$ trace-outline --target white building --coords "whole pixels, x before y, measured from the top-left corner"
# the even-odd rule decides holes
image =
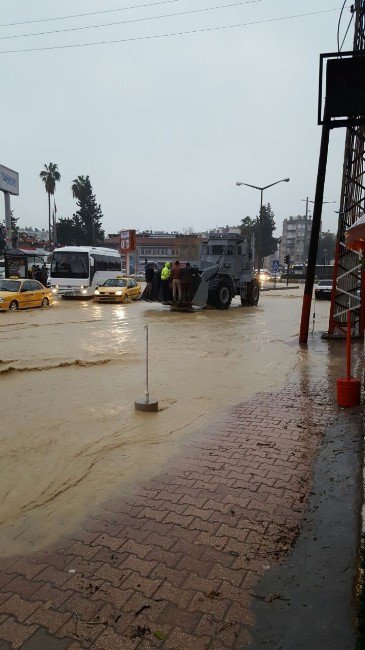
[[[305,216],[298,215],[298,216],[286,218],[283,222],[283,229],[280,246],[280,263],[284,265],[284,259],[286,255],[290,255],[291,262],[294,264],[301,264],[306,263],[307,259],[312,223],[312,217],[309,215],[307,220]]]

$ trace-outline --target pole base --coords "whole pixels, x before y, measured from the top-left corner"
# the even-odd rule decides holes
[[[158,401],[150,398],[149,398],[147,402],[145,397],[142,398],[135,401],[135,410],[143,412],[158,412]]]
[[[340,407],[354,407],[360,405],[361,389],[361,382],[357,379],[352,377],[350,378],[341,378],[337,379],[337,402]]]

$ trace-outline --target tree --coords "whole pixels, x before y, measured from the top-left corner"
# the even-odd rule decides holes
[[[245,235],[251,235],[255,228],[256,223],[256,219],[253,219],[249,216],[247,216],[241,220],[241,224],[240,229],[241,227],[241,233]]]
[[[65,245],[76,245],[76,240],[75,223],[73,218],[62,218],[58,220],[57,227],[57,234],[58,244]]]
[[[56,182],[60,182],[61,176],[58,170],[57,164],[51,163],[50,161],[49,165],[43,164],[45,169],[40,172],[40,177],[45,186],[45,189],[48,196],[48,207],[49,217],[48,221],[49,227],[49,241],[51,241],[51,195],[53,196],[55,192],[56,186]]]
[[[199,259],[199,248],[201,239],[198,234],[195,233],[192,228],[184,230],[183,234],[179,235],[178,241],[179,241],[178,253],[177,257],[179,257],[183,260],[188,261],[195,261]]]
[[[270,202],[268,204],[262,206],[261,219],[261,229],[259,226],[259,216],[254,219],[248,216],[241,220],[241,230],[242,234],[249,234],[253,233],[255,236],[255,250],[257,256],[258,249],[259,231],[260,233],[260,267],[264,257],[270,255],[276,251],[277,247],[277,238],[273,237],[273,233],[276,229],[275,220],[275,216],[271,208]]]
[[[277,247],[277,238],[273,237],[273,233],[276,229],[275,216],[271,208],[270,202],[266,205],[262,206],[261,221],[261,245],[260,249],[261,255],[261,260],[266,257],[272,254],[276,251]]]
[[[78,211],[73,215],[74,227],[74,232],[77,245],[96,245],[101,244],[104,240],[105,234],[101,222],[103,215],[100,205],[96,203],[96,198],[93,192],[89,176],[79,176],[73,180],[71,188],[73,196],[77,201]]]
[[[320,234],[318,249],[317,260],[317,264],[330,264],[335,257],[336,243],[336,235],[328,231]]]
[[[4,225],[5,224],[0,224],[0,253],[4,253],[4,252],[6,249],[6,229]]]
[[[12,210],[10,211],[11,219],[11,240],[13,249],[18,247],[19,235],[19,228],[17,224],[19,218],[15,217],[14,215],[14,211]]]
[[[12,237],[18,237],[19,235],[19,228],[17,224],[18,220],[19,222],[19,217],[15,217],[14,215],[14,211],[12,210],[10,211],[11,219],[11,227]]]

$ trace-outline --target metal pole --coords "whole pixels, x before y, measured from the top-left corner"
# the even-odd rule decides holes
[[[12,234],[11,213],[10,197],[10,193],[5,191],[4,193],[5,211],[5,215],[6,235],[6,239],[11,241]]]
[[[149,401],[149,334],[148,325],[145,325],[144,328],[146,332],[146,381],[145,400],[147,404]]]
[[[299,341],[302,344],[307,344],[313,288],[315,276],[317,255],[318,251],[318,243],[320,231],[322,210],[323,197],[326,173],[330,129],[327,123],[322,126],[322,133],[317,178],[315,200],[312,221],[312,225],[308,257],[308,262],[303,300]]]
[[[359,330],[360,337],[364,337],[365,315],[365,270],[364,265],[365,261],[363,252],[361,252],[359,256],[360,263],[362,264],[361,275],[360,303],[360,311]]]
[[[346,348],[346,365],[347,373],[346,371],[347,381],[350,381],[351,375],[351,314],[350,307],[347,312],[347,325]]]
[[[260,209],[258,225],[258,240],[257,244],[258,262],[258,281],[260,281],[260,267],[261,245],[261,222],[262,218],[263,196],[263,189],[260,189]]]
[[[306,203],[305,224],[304,240],[303,245],[303,264],[306,265],[307,261],[307,255],[306,251],[307,245],[307,226],[308,220],[309,202],[309,198],[307,195],[306,199]]]
[[[145,412],[158,412],[158,400],[151,398],[150,400],[149,387],[149,329],[148,325],[145,325],[144,328],[146,332],[146,387],[144,397],[135,401],[135,410]]]

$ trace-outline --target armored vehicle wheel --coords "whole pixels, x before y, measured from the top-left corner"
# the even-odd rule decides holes
[[[228,282],[225,278],[221,277],[217,277],[210,282],[208,294],[208,304],[217,309],[223,310],[229,308],[232,300],[232,296],[230,286]]]
[[[243,305],[255,306],[258,304],[260,291],[259,284],[257,280],[252,280],[248,285],[246,298],[243,301],[241,297],[242,306]]]

